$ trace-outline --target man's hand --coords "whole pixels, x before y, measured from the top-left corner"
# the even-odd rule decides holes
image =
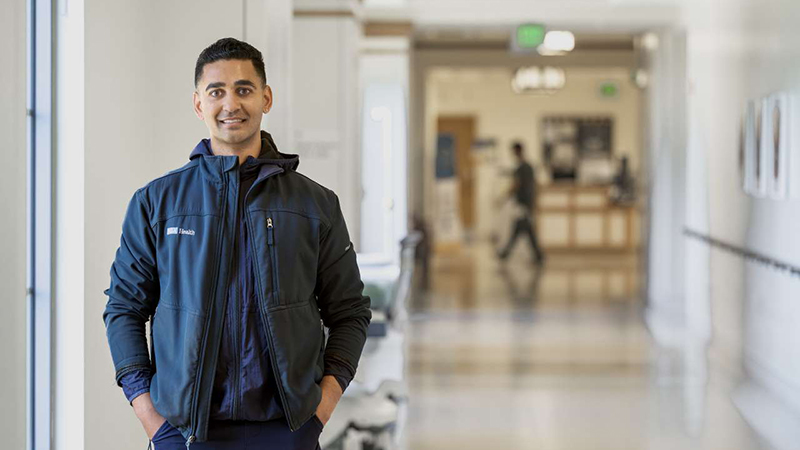
[[[149,439],[151,440],[154,435],[165,421],[165,418],[157,412],[152,403],[149,392],[138,396],[133,400],[132,404],[135,414],[142,424]]]
[[[331,416],[343,393],[340,385],[334,376],[329,375],[323,377],[320,385],[322,389],[322,397],[316,411],[316,415],[324,425],[329,421]]]

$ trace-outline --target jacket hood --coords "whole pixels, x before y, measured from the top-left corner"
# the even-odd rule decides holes
[[[269,164],[278,166],[285,170],[290,170],[295,171],[299,165],[299,156],[295,154],[287,154],[279,152],[275,143],[272,137],[268,132],[261,130],[261,152],[258,158],[258,162],[264,164]],[[195,147],[190,154],[189,159],[193,160],[200,157],[214,157],[210,144],[210,139],[206,139],[201,140]]]

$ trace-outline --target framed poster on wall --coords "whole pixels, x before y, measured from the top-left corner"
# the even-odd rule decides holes
[[[769,131],[771,127],[771,115],[768,113],[769,109],[769,98],[762,98],[758,103],[756,115],[756,140],[757,144],[755,148],[754,188],[753,195],[760,197],[766,196],[769,173],[768,167],[771,161],[771,137]]]
[[[788,189],[790,146],[789,100],[787,94],[773,94],[768,100],[769,131],[765,132],[768,141],[770,161],[767,167],[768,171],[768,191],[771,198],[781,200],[786,198]]]
[[[757,134],[758,125],[758,115],[756,102],[751,100],[747,102],[744,119],[743,132],[743,180],[742,180],[744,192],[748,194],[754,194],[756,191],[757,153],[757,149],[759,142]]]

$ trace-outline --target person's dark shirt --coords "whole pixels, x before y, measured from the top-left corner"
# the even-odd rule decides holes
[[[523,160],[514,172],[514,177],[516,185],[516,189],[514,193],[514,197],[517,203],[530,209],[534,207],[535,185],[534,172],[532,166]]]

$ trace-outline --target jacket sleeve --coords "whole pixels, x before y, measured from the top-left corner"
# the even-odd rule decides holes
[[[132,407],[132,401],[139,396],[150,391],[151,373],[150,368],[139,368],[127,373],[119,379],[122,386],[124,394]]]
[[[329,327],[329,335],[324,355],[324,375],[334,375],[344,389],[343,380],[350,382],[355,375],[358,364],[366,340],[367,330],[371,319],[370,298],[362,295],[364,285],[361,280],[354,249],[349,237],[337,196],[331,192],[333,198],[330,216],[330,225],[327,230],[321,237],[317,278],[315,290],[324,326]]]
[[[122,386],[121,379],[125,374],[144,368],[150,369],[151,365],[146,337],[145,324],[154,311],[157,304],[160,290],[156,261],[156,239],[149,222],[149,215],[142,201],[141,189],[134,194],[129,204],[123,224],[120,244],[110,271],[110,287],[104,291],[108,299],[103,315],[109,345],[116,372],[117,385]]]

